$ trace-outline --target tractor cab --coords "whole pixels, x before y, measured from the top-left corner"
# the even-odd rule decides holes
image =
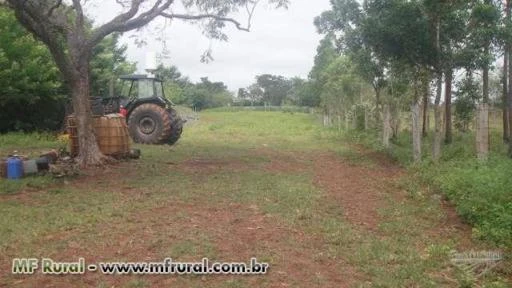
[[[120,77],[122,87],[119,95],[121,108],[122,110],[124,108],[127,114],[130,114],[135,107],[144,103],[152,103],[160,106],[164,108],[168,106],[173,106],[173,104],[165,98],[162,80],[155,77],[151,77],[147,75],[126,75]]]
[[[160,98],[165,99],[164,95],[163,86],[163,81],[157,78],[146,76],[148,75],[127,75],[119,77],[123,83],[121,92],[121,96],[126,98],[133,99],[145,99],[157,97]]]

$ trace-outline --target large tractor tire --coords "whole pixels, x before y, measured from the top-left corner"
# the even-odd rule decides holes
[[[130,135],[136,143],[147,144],[162,144],[166,143],[172,134],[171,116],[166,109],[155,104],[147,103],[135,108],[129,115],[128,124]]]
[[[167,139],[166,143],[170,145],[174,145],[180,138],[182,133],[183,127],[183,121],[176,111],[177,110],[175,110],[171,108],[167,110],[171,119],[171,134],[169,138]]]

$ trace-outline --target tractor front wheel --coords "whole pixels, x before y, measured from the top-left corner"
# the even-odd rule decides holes
[[[136,143],[147,144],[162,144],[167,142],[172,133],[171,128],[171,118],[167,110],[164,108],[155,104],[148,103],[137,106],[129,116],[128,125],[129,131],[132,138]]]

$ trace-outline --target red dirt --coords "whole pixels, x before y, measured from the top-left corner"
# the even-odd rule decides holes
[[[47,242],[62,243],[63,248],[54,255],[42,255],[56,260],[69,261],[84,256],[89,263],[104,261],[160,261],[169,256],[171,248],[178,243],[193,241],[193,247],[210,245],[216,261],[247,261],[252,257],[259,257],[261,261],[269,259],[271,264],[269,275],[245,278],[250,286],[285,287],[349,287],[361,277],[355,269],[338,258],[336,262],[324,255],[324,239],[319,235],[311,235],[282,221],[279,217],[266,214],[257,207],[228,202],[211,204],[207,198],[193,204],[170,202],[106,223],[102,223],[97,227],[88,227],[40,237],[36,247],[43,247]],[[386,206],[387,197],[399,200],[406,198],[405,192],[389,188],[389,182],[403,175],[404,171],[380,154],[361,153],[369,155],[378,163],[378,167],[367,167],[348,164],[330,153],[308,155],[290,152],[279,152],[266,149],[250,152],[270,158],[270,162],[258,167],[236,160],[191,159],[182,163],[172,164],[172,168],[204,177],[222,171],[243,171],[262,168],[275,173],[296,173],[309,172],[314,173],[314,183],[327,192],[326,197],[334,200],[342,207],[345,219],[357,227],[376,232],[381,219],[378,209]],[[0,277],[0,287],[11,287],[13,283],[18,287],[71,287],[80,286],[95,287],[104,282],[109,287],[120,287],[140,278],[133,276],[105,276],[98,273],[88,273],[84,276],[53,277],[38,275],[27,277],[7,275]],[[122,163],[106,172],[98,173],[92,172],[77,179],[71,184],[79,187],[92,187],[99,181],[111,187],[119,187],[118,180],[137,171]],[[451,207],[446,207],[447,215],[444,222],[431,230],[433,234],[451,233],[455,230],[467,232],[468,226],[461,223]],[[148,276],[143,278],[152,287],[184,286],[181,278],[177,276]],[[200,277],[201,285],[207,287],[220,285],[230,279],[239,279],[234,277]],[[191,251],[178,260],[187,261],[199,261],[209,251]],[[141,196],[138,190],[123,189],[126,197]],[[0,252],[1,259],[10,259],[15,256],[15,251]],[[1,260],[0,268],[4,271],[10,271],[10,263]],[[24,195],[15,200],[25,201],[28,196]]]
[[[315,164],[315,183],[326,190],[330,196],[340,203],[346,219],[353,224],[364,227],[370,230],[375,230],[380,220],[378,209],[385,206],[385,198],[387,190],[382,188],[384,182],[396,179],[401,175],[401,171],[396,169],[370,168],[362,166],[351,165],[341,161],[333,155],[327,154],[319,155]],[[393,193],[392,197],[404,197],[404,195]]]
[[[268,287],[295,287],[299,284],[304,287],[316,286],[318,279],[322,279],[323,287],[348,287],[356,274],[351,267],[342,262],[335,262],[329,259],[321,258],[316,254],[321,247],[321,241],[299,230],[293,229],[276,218],[260,211],[258,207],[231,203],[227,203],[219,207],[203,206],[207,203],[186,204],[182,203],[165,203],[160,207],[131,216],[121,222],[106,223],[95,229],[98,233],[95,238],[102,241],[83,241],[86,231],[69,231],[44,240],[40,245],[44,245],[44,241],[61,241],[68,246],[54,255],[46,255],[55,260],[70,261],[79,255],[91,263],[102,261],[160,261],[169,255],[169,250],[172,245],[186,241],[192,241],[196,245],[201,242],[201,235],[207,235],[207,239],[203,239],[204,245],[212,245],[215,252],[215,259],[209,260],[244,262],[253,257],[272,260],[269,274],[264,276],[250,277],[249,284],[257,287],[261,280],[269,283]],[[73,287],[78,285],[95,286],[99,283],[108,283],[108,287],[120,287],[137,278],[130,276],[105,276],[98,273],[88,273],[84,276],[51,277],[39,275],[29,277],[7,276],[19,287]],[[150,276],[144,278],[153,287],[163,287],[176,284],[179,276]],[[229,279],[236,279],[236,277],[204,277],[201,282],[206,286],[220,284]],[[189,255],[175,260],[184,261],[200,261],[199,255]],[[183,218],[169,217],[179,212],[187,216]],[[2,269],[10,269],[6,265],[2,265]],[[287,243],[295,243],[292,247]]]

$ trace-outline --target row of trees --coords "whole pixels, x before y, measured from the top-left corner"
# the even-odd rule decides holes
[[[503,137],[506,142],[510,137],[512,98],[512,76],[509,72],[512,65],[508,60],[511,47],[510,1],[476,0],[456,0],[452,1],[432,0],[368,0],[363,2],[354,0],[331,0],[332,8],[314,20],[319,32],[327,35],[320,45],[310,78],[326,114],[341,117],[353,117],[360,106],[365,106],[364,112],[373,109],[380,127],[383,145],[389,146],[389,141],[400,122],[400,112],[406,110],[411,111],[414,157],[417,162],[422,158],[422,137],[429,133],[427,118],[430,105],[434,111],[434,130],[432,148],[432,160],[439,160],[443,140],[449,145],[453,138],[452,100],[456,97],[456,112],[461,116],[472,117],[468,114],[477,106],[477,156],[485,160],[489,150],[489,126],[488,117],[493,85],[492,69],[497,59],[504,55],[504,60],[499,103],[503,109]],[[464,74],[463,80],[454,84],[455,73]],[[455,86],[457,94],[452,95]]]

